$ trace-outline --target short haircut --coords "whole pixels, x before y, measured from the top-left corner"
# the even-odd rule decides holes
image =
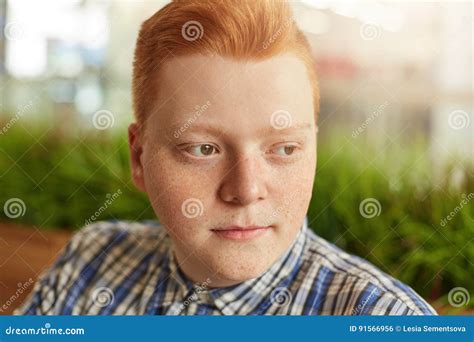
[[[133,80],[132,89],[134,112],[137,123],[143,126],[157,99],[160,67],[166,61],[174,57],[193,54],[218,55],[243,60],[263,60],[288,52],[293,53],[304,62],[313,90],[313,102],[316,121],[319,110],[319,91],[314,63],[309,43],[295,23],[290,6],[286,1],[276,0],[174,0],[144,22],[141,27],[136,44],[133,68]]]

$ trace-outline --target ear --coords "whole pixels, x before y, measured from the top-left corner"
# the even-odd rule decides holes
[[[143,165],[141,159],[142,154],[143,150],[143,141],[139,127],[137,123],[131,123],[128,128],[128,135],[130,155],[132,179],[136,187],[142,191],[146,192],[146,189],[144,179],[144,174]]]

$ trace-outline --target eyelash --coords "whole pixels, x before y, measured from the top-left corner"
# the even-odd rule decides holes
[[[219,151],[219,149],[214,145],[210,143],[200,143],[202,144],[198,144],[186,145],[180,149],[182,150],[193,158],[196,159],[202,159],[200,160],[206,159],[210,159],[205,156],[203,157],[198,157],[188,152],[189,149],[198,147],[198,148],[203,146],[208,145],[216,150]],[[285,144],[277,146],[276,148],[280,148],[293,147],[294,149],[292,154],[284,156],[282,156],[276,155],[278,156],[287,159],[293,157],[294,157],[294,152],[301,149],[297,144],[293,143],[294,144]]]

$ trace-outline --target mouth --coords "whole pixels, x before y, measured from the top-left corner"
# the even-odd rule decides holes
[[[237,226],[229,226],[225,227],[213,229],[211,231],[221,238],[232,240],[242,241],[246,241],[252,239],[254,239],[261,236],[271,229],[272,229],[272,226],[249,226],[245,227]]]

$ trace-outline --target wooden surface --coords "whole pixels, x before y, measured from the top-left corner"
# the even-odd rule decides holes
[[[7,315],[12,313],[15,308],[21,304],[32,289],[37,278],[41,271],[55,260],[57,255],[70,238],[73,233],[65,231],[50,231],[40,230],[34,227],[27,227],[0,223],[0,315]]]

